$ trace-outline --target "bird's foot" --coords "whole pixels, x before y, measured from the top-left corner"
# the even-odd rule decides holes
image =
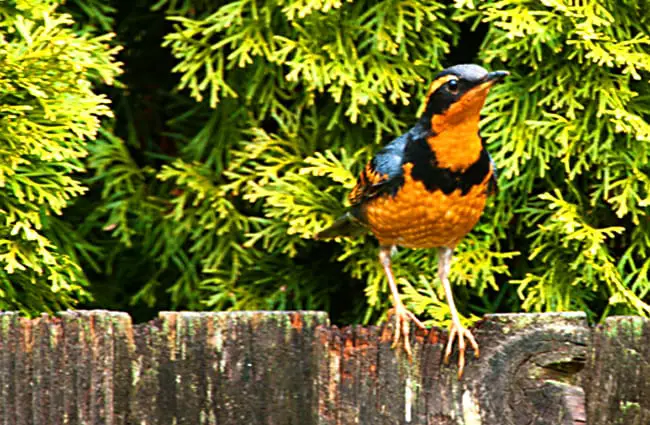
[[[402,341],[402,345],[410,361],[412,358],[412,352],[409,338],[410,332],[410,328],[409,323],[412,322],[421,329],[427,329],[420,320],[402,304],[400,303],[389,311],[389,316],[394,315],[395,325],[392,348],[396,348],[400,344],[400,340]]]
[[[469,343],[474,351],[476,359],[480,354],[479,347],[472,333],[458,322],[453,321],[449,331],[449,337],[446,348],[444,359],[445,364],[448,364],[450,356],[452,352],[453,344],[455,339],[458,339],[458,351],[459,355],[458,364],[458,379],[462,378],[465,364],[465,350],[466,348],[465,337],[468,339]]]

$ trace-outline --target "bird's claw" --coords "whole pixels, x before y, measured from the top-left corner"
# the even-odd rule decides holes
[[[458,339],[458,351],[459,355],[458,366],[458,380],[462,377],[464,371],[465,361],[465,352],[466,346],[465,341],[465,337],[468,339],[469,343],[474,351],[476,359],[480,354],[479,347],[474,337],[470,331],[458,323],[453,323],[453,321],[449,331],[449,336],[445,352],[444,360],[445,364],[448,364],[451,353],[452,353],[453,343],[456,338]]]
[[[403,347],[410,361],[412,358],[412,351],[409,338],[410,330],[409,322],[412,322],[421,329],[427,329],[424,325],[413,313],[406,309],[404,305],[398,305],[389,311],[389,316],[393,315],[395,319],[395,327],[392,348],[396,348],[399,344],[401,339],[403,342]]]

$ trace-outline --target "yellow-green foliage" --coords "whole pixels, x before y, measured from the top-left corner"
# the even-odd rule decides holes
[[[74,1],[75,28],[118,28],[118,42],[127,45],[126,89],[112,91],[117,119],[108,123],[90,147],[84,139],[96,135],[97,116],[108,112],[104,99],[93,94],[89,81],[109,80],[118,70],[104,41],[72,32],[58,14],[28,16],[38,27],[29,27],[16,11],[6,14],[4,51],[25,54],[25,30],[35,40],[36,28],[53,28],[69,37],[63,57],[38,56],[34,66],[62,67],[60,72],[40,74],[0,68],[0,87],[12,84],[23,97],[4,97],[13,117],[29,117],[39,111],[48,124],[37,133],[16,127],[2,132],[3,141],[18,133],[22,141],[3,164],[5,186],[21,191],[0,197],[20,205],[21,217],[5,226],[8,235],[19,221],[38,234],[37,220],[61,209],[84,189],[65,172],[89,166],[93,175],[87,182],[92,190],[63,216],[86,217],[78,230],[73,219],[47,222],[68,226],[52,252],[57,263],[47,269],[79,275],[77,268],[60,266],[73,257],[86,271],[97,265],[92,288],[97,298],[124,307],[116,292],[127,294],[132,304],[157,308],[333,308],[344,321],[379,321],[390,303],[373,238],[316,243],[311,237],[344,210],[346,195],[371,154],[414,123],[429,81],[442,67],[466,60],[512,73],[505,83],[493,89],[483,114],[482,133],[498,167],[500,188],[476,229],[459,245],[451,271],[459,304],[468,322],[485,312],[585,310],[595,319],[618,312],[649,315],[650,181],[650,2],[642,1],[432,1],[241,0],[237,1],[167,0],[127,9],[123,2]],[[398,250],[393,266],[410,307],[435,323],[448,321],[448,311],[436,277],[435,250]],[[19,177],[30,178],[29,164],[11,162],[11,157],[44,165],[56,187],[48,186],[28,204],[19,204],[30,184],[9,185]],[[28,232],[20,227],[9,240],[16,241]],[[110,17],[115,9],[122,18],[116,25]],[[47,11],[44,1],[31,1]],[[365,298],[355,297],[365,287]]]
[[[650,314],[650,307],[643,301],[650,286],[648,271],[650,261],[645,253],[649,245],[650,228],[646,208],[650,200],[649,160],[650,136],[650,85],[650,40],[648,3],[627,1],[571,2],[532,2],[505,1],[461,12],[461,17],[491,22],[481,55],[487,63],[505,62],[516,72],[486,114],[484,132],[508,185],[498,205],[505,219],[518,221],[517,232],[524,232],[529,242],[525,253],[529,261],[516,283],[525,309],[535,311],[580,309],[592,312],[597,304],[606,312]]]
[[[97,36],[74,31],[72,16],[58,11],[52,1],[5,1],[0,8],[0,280],[0,308],[47,309],[67,304],[85,295],[85,277],[76,260],[77,255],[87,255],[94,247],[67,234],[68,223],[60,222],[58,218],[70,201],[86,192],[78,177],[85,167],[83,159],[87,154],[87,143],[96,137],[100,117],[112,115],[107,97],[94,91],[94,84],[100,82],[110,84],[121,69],[114,59],[117,48],[109,46],[110,34]]]
[[[481,129],[500,170],[500,191],[478,227],[460,246],[451,272],[454,283],[470,287],[475,297],[466,313],[515,308],[533,311],[581,309],[598,316],[606,312],[649,314],[650,309],[643,299],[650,286],[646,254],[650,233],[645,209],[650,199],[648,159],[650,102],[650,42],[648,5],[643,2],[580,2],[544,1],[457,2],[454,8],[435,2],[404,1],[360,2],[279,2],[234,1],[194,17],[172,16],[176,28],[164,41],[178,60],[175,71],[181,73],[179,86],[200,101],[205,95],[217,112],[224,101],[244,109],[249,121],[231,141],[224,169],[211,167],[215,200],[232,196],[250,201],[256,207],[233,226],[244,233],[238,240],[246,250],[230,254],[236,266],[266,251],[276,258],[291,258],[303,251],[319,255],[311,236],[341,213],[346,192],[353,185],[356,173],[378,145],[403,131],[415,118],[422,93],[432,75],[446,64],[445,55],[458,35],[457,22],[489,25],[482,47],[475,60],[490,68],[508,68],[513,75],[490,96]],[[435,278],[434,252],[400,250],[394,265],[411,306],[442,322],[448,314]],[[370,240],[342,241],[330,258],[337,264],[313,270],[317,276],[339,266],[352,278],[365,281],[369,312],[386,307],[385,281],[376,259],[376,245]],[[203,163],[176,163],[177,171],[163,170],[164,179],[174,178],[191,192],[200,205],[208,189],[190,187],[191,174],[205,168]],[[234,294],[258,281],[243,268],[221,280],[216,294],[229,288]],[[485,305],[484,290],[500,295],[499,285],[515,285],[521,302]],[[271,276],[283,276],[285,263],[265,270]],[[196,224],[196,220],[175,210],[176,218]],[[272,132],[263,128],[273,119],[277,126]],[[233,297],[231,307],[249,307]],[[209,275],[218,269],[202,268]],[[502,276],[514,273],[509,282]]]

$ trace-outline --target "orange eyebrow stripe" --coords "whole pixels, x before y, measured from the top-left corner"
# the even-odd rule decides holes
[[[441,87],[449,81],[453,79],[457,79],[457,77],[453,75],[449,74],[451,75],[446,75],[437,79],[434,80],[431,84],[426,94],[424,104],[427,104],[431,95]]]

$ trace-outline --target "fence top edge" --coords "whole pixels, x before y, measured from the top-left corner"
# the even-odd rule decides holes
[[[265,319],[273,320],[277,319],[292,320],[301,319],[324,325],[330,325],[329,314],[323,311],[309,310],[276,311],[264,310],[251,310],[249,311],[230,311],[212,312],[190,311],[160,311],[157,316],[158,320],[165,321],[179,319],[185,320],[190,319],[215,319],[224,320],[232,318],[236,320]],[[525,313],[497,313],[484,315],[484,322],[511,323],[520,325],[531,324],[549,324],[555,322],[573,323],[579,325],[587,324],[587,315],[581,311],[573,312]],[[70,310],[60,311],[53,314],[43,313],[39,316],[33,317],[35,319],[87,317],[106,318],[132,321],[131,316],[126,312],[101,309],[94,309],[90,310]],[[632,322],[636,326],[641,326],[650,322],[649,318],[638,316],[620,316],[606,317],[601,324],[606,326],[624,322]],[[28,318],[20,311],[0,311],[0,317],[5,319]]]
[[[524,317],[524,318],[545,317],[551,318],[554,317],[568,319],[580,319],[587,318],[586,312],[581,311],[572,311],[568,312],[557,312],[535,313],[495,313],[485,314],[484,317],[486,319],[506,319]]]

